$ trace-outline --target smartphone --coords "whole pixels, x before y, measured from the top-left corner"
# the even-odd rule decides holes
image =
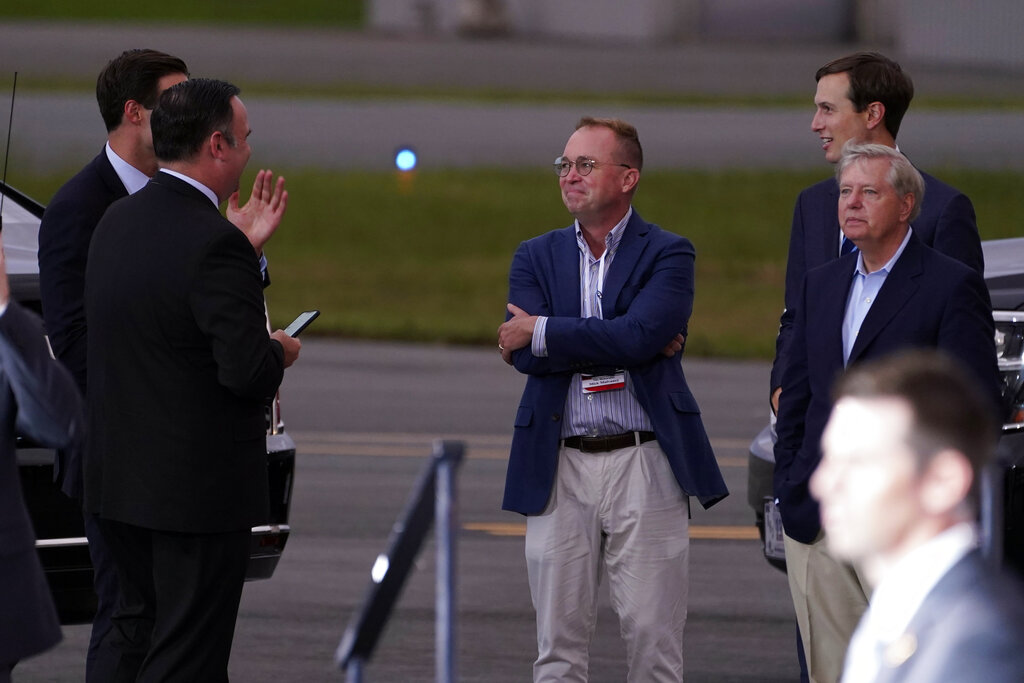
[[[299,314],[283,331],[291,337],[296,337],[320,314],[319,310],[310,310]]]

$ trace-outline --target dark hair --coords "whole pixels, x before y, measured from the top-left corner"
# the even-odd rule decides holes
[[[815,75],[816,82],[826,75],[842,73],[847,73],[850,85],[848,95],[856,112],[862,112],[871,102],[881,102],[885,109],[884,118],[885,127],[895,140],[900,125],[914,95],[914,88],[911,78],[905,73],[897,62],[877,52],[858,52],[835,60],[819,68]]]
[[[113,131],[121,124],[125,102],[135,100],[148,109],[154,109],[159,96],[158,86],[160,79],[167,75],[180,73],[188,76],[188,69],[184,61],[174,56],[150,49],[130,49],[110,61],[97,77],[96,97],[107,132]]]
[[[241,91],[234,84],[213,79],[192,79],[179,83],[164,91],[151,117],[154,150],[157,158],[162,161],[180,161],[190,159],[200,148],[204,140],[217,131],[222,132],[230,145],[236,144],[231,132],[233,113],[231,101]]]
[[[615,134],[619,142],[620,149],[624,156],[624,161],[637,170],[642,170],[643,162],[643,154],[636,127],[620,119],[584,116],[578,121],[575,130],[587,127],[602,127],[607,128]]]
[[[907,444],[915,455],[918,471],[923,471],[937,453],[945,449],[953,449],[962,453],[970,464],[974,477],[969,503],[976,506],[981,471],[993,456],[999,433],[999,424],[992,400],[988,399],[978,381],[953,359],[940,351],[915,349],[859,364],[838,380],[833,392],[835,400],[847,397],[868,399],[893,398],[905,401],[913,414]]]

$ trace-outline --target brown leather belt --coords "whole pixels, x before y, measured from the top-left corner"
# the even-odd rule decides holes
[[[656,439],[654,432],[648,431],[635,431],[615,435],[594,437],[588,436],[575,436],[564,439],[562,442],[565,447],[571,448],[590,453],[611,451],[635,446],[641,443],[652,441]]]

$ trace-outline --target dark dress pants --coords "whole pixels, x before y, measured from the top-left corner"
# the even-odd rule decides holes
[[[86,664],[86,683],[105,683],[103,679],[94,675],[93,668],[105,638],[110,631],[112,616],[117,604],[119,594],[116,570],[113,557],[99,528],[98,519],[87,511],[84,515],[84,527],[89,546],[89,552],[94,571],[94,590],[97,596],[97,610],[93,620]]]
[[[112,627],[94,663],[96,681],[152,683],[156,682],[223,683],[227,681],[227,668],[240,598],[249,556],[250,530],[213,534],[186,534],[157,531],[100,518],[99,525],[113,556],[121,589],[121,597],[112,619]]]

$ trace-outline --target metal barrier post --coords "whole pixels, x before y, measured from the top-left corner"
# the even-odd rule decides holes
[[[458,442],[444,442],[439,440],[434,442],[434,457],[437,463],[437,476],[435,484],[435,519],[437,538],[436,619],[436,682],[441,683],[454,683],[457,679],[457,602],[456,598],[457,558],[456,549],[458,528],[456,479],[455,472],[463,454],[463,444]]]

